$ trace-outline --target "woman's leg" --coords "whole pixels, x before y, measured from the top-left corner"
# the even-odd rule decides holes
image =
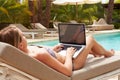
[[[93,53],[91,54],[101,56],[109,57],[113,55],[115,54],[113,53],[115,53],[113,49],[112,49],[109,51],[106,50],[99,44],[94,40],[92,41],[94,41],[94,45],[91,50]]]
[[[84,50],[78,55],[78,57],[73,60],[74,69],[79,69],[83,67],[86,61],[88,55],[91,51],[95,53],[92,55],[103,55],[108,57],[113,55],[114,51],[107,51],[100,45],[96,42],[92,36],[90,36],[86,38],[86,46]]]

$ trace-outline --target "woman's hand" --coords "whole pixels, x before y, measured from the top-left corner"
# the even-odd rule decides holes
[[[63,49],[64,46],[62,45],[57,45],[53,47],[53,50],[56,52],[58,52]]]
[[[77,49],[73,47],[69,47],[68,49],[67,47],[67,55],[70,55],[72,57],[74,54],[76,50]]]

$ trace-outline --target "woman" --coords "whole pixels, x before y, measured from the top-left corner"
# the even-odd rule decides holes
[[[5,42],[10,44],[21,50],[28,55],[44,63],[54,69],[68,76],[71,76],[72,74],[72,70],[76,70],[82,68],[84,65],[86,61],[86,59],[89,53],[90,54],[91,54],[95,56],[100,56],[109,57],[114,55],[114,50],[106,51],[108,50],[106,50],[94,40],[92,36],[87,37],[86,41],[86,45],[85,49],[80,53],[82,54],[79,54],[77,58],[73,59],[72,57],[76,50],[74,47],[69,47],[66,52],[66,56],[63,56],[57,53],[62,49],[63,46],[59,45],[57,45],[50,49],[50,48],[41,47],[33,46],[27,46],[27,42],[25,37],[23,35],[22,31],[14,26],[10,26],[8,27],[7,27],[0,31],[0,40],[1,42]]]

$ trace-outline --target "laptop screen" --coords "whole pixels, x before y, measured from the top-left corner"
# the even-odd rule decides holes
[[[85,28],[85,24],[81,23],[80,24],[76,23],[78,24],[65,23],[62,23],[58,24],[59,37],[59,41],[60,43],[69,44],[82,45],[86,45],[86,41]]]

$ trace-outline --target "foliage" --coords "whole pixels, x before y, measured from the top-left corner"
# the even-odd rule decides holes
[[[72,20],[76,20],[78,22],[83,22],[92,23],[93,20],[96,19],[103,17],[104,16],[103,12],[104,14],[104,10],[102,6],[100,5],[102,4],[94,4],[90,5],[84,4],[86,5],[62,5],[64,6],[57,5],[53,5],[52,8],[51,13],[52,11],[51,16],[52,20],[55,21],[61,21],[66,22]]]
[[[114,24],[116,29],[120,28],[120,10],[119,9],[115,9],[113,13],[113,24]]]
[[[120,0],[114,0],[115,3],[120,3]]]
[[[115,29],[120,29],[120,23],[114,23],[113,22]]]
[[[83,22],[87,24],[92,24],[93,20],[98,20],[99,18],[103,18],[104,16],[104,9],[102,5],[102,4],[98,3],[100,4],[92,4],[76,5],[67,5],[59,6],[61,5],[56,5],[50,4],[52,5],[51,12],[51,19],[50,23],[51,22],[55,21],[68,22],[72,20],[76,20],[78,22]],[[0,23],[16,23],[29,24],[30,22],[30,17],[32,14],[28,9],[28,0],[24,0],[24,2],[25,3],[21,4],[15,0],[0,0]],[[120,22],[117,21],[120,20],[120,11],[118,10],[114,10],[113,13],[113,23],[114,23],[116,28],[119,28]],[[42,7],[42,14],[47,15],[45,14],[46,6],[46,0],[43,0]],[[36,13],[38,9],[37,8],[37,3],[35,3]],[[120,2],[120,0],[115,0],[116,2]],[[44,21],[46,22],[45,19]],[[42,17],[44,17],[43,15]]]
[[[29,22],[29,15],[31,15],[30,11],[28,9],[26,4],[24,3],[25,4],[21,4],[15,0],[0,0],[0,23],[24,23],[24,24]]]

